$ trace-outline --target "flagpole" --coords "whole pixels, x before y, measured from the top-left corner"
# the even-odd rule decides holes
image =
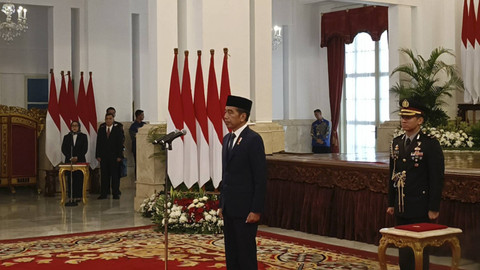
[[[165,246],[165,270],[168,270],[168,218],[168,167],[168,151],[173,149],[170,143],[168,147],[165,146],[167,145],[162,144],[162,147],[165,151],[165,189],[164,194],[165,198],[164,213],[164,221],[165,219],[164,226]]]

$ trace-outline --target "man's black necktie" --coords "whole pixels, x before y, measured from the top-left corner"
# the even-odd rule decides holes
[[[408,148],[411,142],[411,139],[409,138],[408,137],[405,143],[405,148]]]
[[[230,155],[230,154],[232,150],[233,146],[233,142],[234,142],[236,136],[235,133],[231,133],[230,138],[228,144],[227,152],[229,157]]]
[[[228,147],[229,147],[229,151],[230,150],[233,148],[233,144],[236,137],[235,133],[231,133],[230,139]]]

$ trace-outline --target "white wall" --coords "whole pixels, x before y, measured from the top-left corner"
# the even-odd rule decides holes
[[[274,0],[272,25],[287,26],[287,32],[281,48],[272,54],[274,64],[285,64],[286,72],[282,72],[282,68],[273,67],[274,72],[273,81],[274,86],[273,109],[274,119],[313,119],[313,110],[317,108],[321,109],[325,118],[330,120],[330,110],[328,90],[328,81],[326,49],[320,48],[320,32],[321,10],[319,4],[304,4],[298,1],[290,0]],[[282,97],[282,86],[288,88],[288,93]],[[282,52],[284,46],[289,47]]]
[[[289,32],[288,37],[288,55],[273,50],[273,63],[280,65],[287,62],[284,57],[288,57],[289,80],[288,107],[281,105],[285,100],[277,96],[273,97],[273,109],[274,119],[282,119],[284,111],[288,108],[287,119],[313,119],[312,110],[317,107],[322,109],[325,118],[330,119],[330,111],[328,89],[327,53],[326,48],[320,48],[320,33],[321,13],[334,11],[345,8],[356,3],[364,3],[369,1],[347,1],[350,3],[341,3],[292,0],[274,0],[272,25],[288,25]],[[446,57],[442,59],[448,63],[459,63],[460,49],[460,37],[463,1],[439,0],[409,1],[371,0],[371,4],[389,5],[389,28],[390,70],[407,60],[397,52],[400,47],[410,48],[427,58],[433,49],[440,46],[453,50],[458,58]],[[273,67],[273,74],[274,96],[282,93],[280,81],[285,81],[279,67]],[[456,116],[456,101],[460,102],[464,99],[462,93],[453,93],[453,98],[449,100],[446,109],[451,117]],[[398,119],[397,110],[398,103],[396,98],[392,96],[390,104],[391,118]],[[395,83],[398,77],[391,77],[391,84]]]
[[[43,34],[47,32],[48,23],[43,19],[47,16],[48,10],[46,7],[28,5],[23,7],[28,9],[27,16],[29,25],[29,29],[9,43],[0,38],[0,104],[12,106],[26,107],[27,102],[25,84],[25,76],[34,75],[48,74],[48,48],[47,35]],[[17,18],[15,12],[13,20]],[[1,18],[4,19],[3,12]]]
[[[88,79],[88,72],[92,70],[98,117],[99,121],[103,118],[106,108],[112,106],[117,108],[117,121],[130,121],[132,117],[132,52],[131,29],[131,13],[140,14],[140,47],[144,53],[148,45],[147,26],[147,0],[137,1],[127,0],[22,0],[18,4],[34,4],[38,6],[27,6],[29,10],[27,15],[29,29],[24,38],[13,41],[24,45],[5,45],[0,40],[0,46],[10,46],[11,48],[0,47],[0,57],[4,54],[17,59],[27,59],[18,62],[10,61],[1,61],[0,66],[0,73],[39,74],[47,75],[50,68],[54,69],[57,81],[57,89],[60,85],[60,70],[72,70],[71,21],[71,9],[76,7],[79,11],[80,21],[80,31],[79,35],[80,43],[79,53],[80,57],[78,65],[80,70],[86,72],[84,79]],[[158,121],[156,96],[157,91],[149,82],[150,73],[146,72],[141,72],[141,86],[145,93],[139,102],[146,109],[146,120]],[[8,105],[25,106],[19,101],[25,98],[20,96],[25,90],[17,89],[11,92],[2,91],[0,103]],[[152,59],[149,55],[142,54],[140,67],[141,71],[150,71],[151,62],[156,63],[156,59]],[[2,76],[2,85],[11,87],[20,79]],[[79,78],[79,74],[73,74],[74,78]],[[24,88],[23,83],[17,87]],[[76,79],[76,89],[79,83]],[[147,110],[151,108],[152,114]]]

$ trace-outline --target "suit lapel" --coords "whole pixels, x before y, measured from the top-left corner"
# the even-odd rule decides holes
[[[247,134],[249,129],[248,125],[241,133],[237,139],[231,150],[230,148],[230,152],[226,152],[230,154],[227,154],[228,161],[230,161],[235,154],[237,152],[241,142],[244,136],[245,137]]]

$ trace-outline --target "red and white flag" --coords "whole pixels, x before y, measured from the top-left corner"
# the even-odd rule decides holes
[[[201,51],[197,51],[198,57],[197,65],[195,82],[194,105],[196,119],[197,149],[199,180],[199,187],[201,187],[210,180],[210,168],[208,136],[208,120],[206,107],[205,102],[203,72],[201,64]]]
[[[177,130],[182,130],[184,126],[182,99],[180,91],[180,86],[178,70],[178,49],[174,49],[174,60],[172,70],[169,94],[167,128],[167,133]],[[184,151],[183,144],[183,140],[177,139],[172,142],[172,150],[168,152],[168,175],[173,187],[175,188],[182,183],[184,178],[183,161]]]
[[[477,19],[475,15],[475,5],[473,0],[470,0],[470,5],[467,4],[467,0],[464,0],[463,20],[462,27],[462,43],[461,52],[462,70],[465,90],[464,95],[464,102],[476,104],[479,100],[480,92],[480,82],[478,76],[474,76],[480,71],[480,48],[477,41],[478,32],[480,28],[477,28]]]
[[[89,151],[90,166],[93,170],[98,166],[98,162],[95,156],[96,145],[97,131],[97,117],[95,100],[94,95],[92,76],[92,72],[89,72],[89,82],[87,88],[87,100],[88,118],[90,134],[89,139],[90,139],[89,144]]]
[[[230,86],[228,68],[228,48],[224,48],[224,57],[222,71],[221,83],[220,90],[220,112],[222,116],[224,115],[227,99],[230,94],[231,96],[231,91]],[[223,131],[223,136],[224,136],[231,131],[227,128],[227,127],[224,121],[222,121]]]
[[[70,130],[70,110],[69,106],[68,95],[65,80],[65,76],[64,71],[61,71],[61,86],[59,98],[59,110],[61,122],[61,128],[60,130],[62,139]]]
[[[187,133],[183,136],[184,148],[184,182],[189,189],[196,183],[198,183],[198,167],[197,142],[196,121],[192,98],[191,82],[188,64],[188,56],[189,52],[185,51],[184,67],[182,81],[182,88],[181,92],[183,109],[183,115],[185,126]]]
[[[79,122],[81,123],[82,131],[84,133],[87,135],[88,143],[88,149],[86,155],[86,161],[90,163],[92,158],[91,155],[92,149],[90,149],[90,140],[91,142],[90,136],[91,130],[90,132],[89,111],[87,97],[84,84],[84,77],[82,71],[79,84],[79,89],[77,99],[77,110]]]
[[[48,107],[46,119],[46,146],[45,144],[47,158],[49,159],[53,166],[57,166],[58,164],[62,162],[62,157],[61,146],[62,142],[61,131],[59,107],[58,105],[56,87],[54,75],[53,70],[50,70],[50,87]]]
[[[220,104],[218,94],[218,90],[214,65],[214,50],[210,50],[211,55],[209,73],[207,96],[207,113],[209,121],[208,124],[209,144],[210,152],[210,174],[215,188],[218,187],[222,179],[222,143],[223,141],[222,114],[220,114]]]

